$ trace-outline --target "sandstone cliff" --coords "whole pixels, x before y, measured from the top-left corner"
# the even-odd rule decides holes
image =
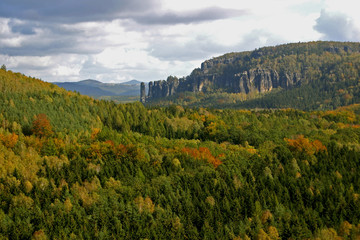
[[[145,97],[145,87],[144,85],[141,91],[141,102],[145,102],[174,95],[175,93],[184,91],[199,92],[208,92],[214,89],[224,89],[228,92],[233,93],[242,93],[259,92],[261,93],[270,91],[274,88],[282,87],[283,89],[287,89],[293,86],[297,86],[301,84],[301,74],[297,73],[278,73],[277,70],[257,68],[234,74],[232,77],[219,76],[215,74],[207,74],[178,79],[176,78],[151,82],[150,81],[148,95]]]
[[[147,96],[143,87],[141,91],[141,102],[147,102],[166,97],[171,96],[177,93],[186,91],[193,92],[205,92],[224,91],[230,93],[245,93],[247,94],[252,92],[265,93],[277,88],[288,89],[299,86],[319,78],[323,75],[323,71],[328,71],[328,66],[322,66],[318,60],[333,56],[336,62],[336,57],[340,57],[354,52],[359,53],[360,49],[359,43],[319,42],[289,44],[272,47],[261,48],[250,52],[230,53],[213,59],[207,60],[202,63],[200,68],[195,69],[189,76],[179,79],[175,77],[171,76],[164,80],[150,82]]]

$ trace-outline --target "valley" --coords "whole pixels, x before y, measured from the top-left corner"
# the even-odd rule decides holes
[[[138,102],[123,104],[96,99],[63,89],[53,84],[9,70],[0,69],[0,239],[7,239],[357,239],[360,235],[360,170],[360,106],[356,99],[356,88],[340,88],[353,96],[351,101],[323,110],[316,109],[305,111],[295,108],[277,109],[242,109],[191,107],[172,104],[162,107]],[[356,64],[351,69],[359,70]]]

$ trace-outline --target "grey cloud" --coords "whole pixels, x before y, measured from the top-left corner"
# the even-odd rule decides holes
[[[26,23],[20,23],[12,21],[9,24],[9,26],[11,29],[13,33],[19,33],[25,35],[32,35],[36,33],[34,25]]]
[[[58,24],[44,23],[40,23],[32,21],[17,21],[11,20],[8,24],[12,32],[0,35],[1,40],[8,40],[20,38],[22,43],[14,46],[10,45],[0,44],[0,51],[2,54],[6,54],[10,56],[42,56],[68,53],[77,54],[92,54],[101,52],[106,44],[106,41],[101,37],[105,35],[100,25],[90,31],[88,31],[80,27]]]
[[[214,7],[191,11],[176,12],[170,11],[166,12],[161,9],[160,0],[106,0],[102,1],[94,0],[64,0],[60,1],[40,0],[0,0],[0,17],[9,18],[7,25],[12,31],[5,34],[0,34],[0,51],[4,54],[11,56],[39,56],[52,55],[61,53],[90,54],[101,52],[107,44],[105,39],[107,34],[100,28],[90,30],[79,27],[77,28],[73,25],[80,22],[93,21],[106,24],[106,22],[115,19],[120,19],[124,27],[131,31],[141,31],[151,25],[188,24],[227,18],[244,15],[247,12],[243,10],[237,10]],[[205,46],[197,47],[195,43],[191,43],[186,49],[197,49],[196,51],[192,50],[192,55],[200,56],[209,51]],[[164,49],[160,50],[161,46],[155,46],[158,50],[159,57],[167,54],[163,51],[172,51]],[[180,58],[189,58],[185,54],[189,51],[179,51]],[[216,44],[210,43],[207,47],[220,48]],[[19,44],[8,44],[14,40],[21,40]],[[2,45],[1,40],[8,43]]]
[[[111,20],[123,17],[131,13],[137,13],[157,8],[161,5],[158,0],[101,0],[103,1],[95,0],[64,0],[58,1],[52,0],[2,0],[0,3],[0,16],[8,18],[13,18],[30,20],[41,21],[66,22],[102,21]]]
[[[161,4],[160,0],[78,0],[63,0],[59,1],[49,0],[1,0],[0,5],[0,17],[12,18],[42,22],[48,22],[69,23],[95,21],[110,21],[116,19],[130,19],[138,23],[147,25],[152,24],[163,25],[184,23],[185,24],[215,20],[244,15],[247,11],[241,10],[229,9],[214,7],[191,11],[176,12],[172,11],[165,11],[161,9]],[[32,33],[28,28],[24,33]]]
[[[11,56],[42,56],[63,53],[88,54],[101,52],[107,44],[105,38],[108,33],[104,33],[101,28],[85,32],[84,28],[68,27],[63,27],[88,21],[102,23],[116,19],[120,19],[124,27],[129,31],[136,31],[140,32],[151,25],[188,24],[227,18],[244,15],[247,11],[214,7],[191,11],[176,12],[162,10],[160,0],[106,0],[102,1],[94,0],[63,0],[59,1],[49,0],[0,0],[0,18],[9,20],[7,24],[11,31],[6,33],[0,34],[0,51],[4,54]],[[8,44],[14,40],[20,41],[20,44]],[[196,55],[202,54],[201,49],[198,49]],[[8,43],[2,45],[1,40]]]
[[[349,18],[344,14],[338,13],[329,13],[322,9],[320,17],[316,20],[316,24],[314,27],[314,29],[323,35],[322,40],[348,41],[360,41],[360,31],[354,24],[353,20]]]
[[[216,20],[245,15],[247,14],[247,10],[241,10],[227,9],[216,7],[211,7],[203,9],[191,11],[177,12],[157,12],[134,17],[133,19],[140,24],[149,25],[155,24],[156,25],[186,24],[195,23]]]

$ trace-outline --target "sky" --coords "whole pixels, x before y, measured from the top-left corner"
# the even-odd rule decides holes
[[[230,52],[247,51],[266,46],[273,46],[286,43],[324,40],[339,41],[360,41],[360,16],[354,0],[188,0],[60,0],[0,0],[0,65],[5,64],[7,69],[50,82],[61,82],[93,79],[105,82],[119,83],[135,79],[144,82],[165,79],[170,75],[181,77],[189,75],[193,69],[199,67],[203,61]]]

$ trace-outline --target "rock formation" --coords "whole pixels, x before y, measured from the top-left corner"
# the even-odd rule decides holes
[[[300,73],[279,73],[275,70],[269,69],[256,68],[234,74],[230,77],[216,74],[203,74],[179,79],[175,78],[168,78],[165,82],[165,80],[150,82],[148,95],[145,98],[145,86],[141,88],[141,102],[148,102],[152,100],[171,96],[178,92],[182,92],[186,91],[193,92],[207,92],[213,89],[218,89],[220,88],[231,93],[244,93],[257,92],[262,93],[270,91],[274,88],[280,87],[284,89],[299,85],[301,80],[301,76]],[[208,69],[209,63],[208,61],[206,67],[204,73]]]
[[[140,102],[145,103],[146,99],[146,95],[145,84],[143,81],[140,86]]]
[[[230,93],[243,93],[248,94],[254,92],[261,93],[265,93],[277,88],[288,89],[299,86],[315,79],[323,74],[320,72],[327,69],[320,66],[316,59],[328,54],[345,55],[354,52],[360,52],[360,45],[356,43],[317,42],[288,44],[273,47],[266,47],[249,52],[231,53],[205,61],[201,64],[201,68],[194,69],[189,76],[179,79],[175,77],[171,76],[164,80],[149,82],[149,88],[148,95],[145,96],[143,84],[141,88],[141,102],[149,102],[161,98],[172,96],[177,93],[188,91],[189,92],[205,92],[224,91]]]

